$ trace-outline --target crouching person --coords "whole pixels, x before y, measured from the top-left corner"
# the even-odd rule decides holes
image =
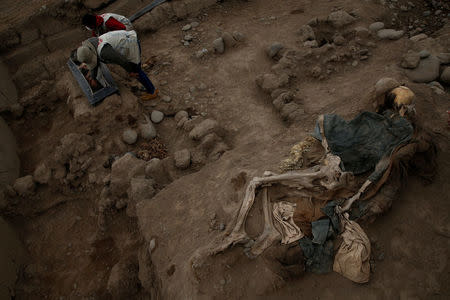
[[[115,64],[119,65],[127,71],[131,77],[136,77],[145,88],[148,93],[140,97],[143,100],[155,99],[158,95],[158,91],[154,86],[141,67],[141,56],[140,45],[135,31],[130,31],[120,30],[106,33],[98,37],[92,37],[82,43],[82,46],[77,49],[77,60],[89,69],[91,77],[95,78],[96,71],[99,59],[102,63],[111,64]]]

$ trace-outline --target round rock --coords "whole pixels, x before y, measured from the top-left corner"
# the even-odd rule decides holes
[[[48,166],[44,163],[42,163],[36,168],[33,174],[33,180],[41,184],[47,184],[49,181],[51,177],[51,169],[47,167]]]
[[[176,123],[177,123],[181,120],[185,118],[188,118],[188,112],[184,111],[180,111],[176,113],[174,118]]]
[[[232,35],[233,35],[233,37],[236,41],[241,42],[245,40],[245,36],[241,33],[237,31],[234,31]]]
[[[182,27],[182,31],[187,31],[191,29],[192,27],[192,25],[190,24],[188,24]]]
[[[171,97],[166,95],[165,94],[162,98],[163,101],[169,103],[167,102],[171,102]]]
[[[450,84],[450,67],[446,67],[442,73],[440,77],[441,81],[445,83]]]
[[[439,76],[440,61],[434,56],[430,56],[421,60],[416,68],[412,70],[406,70],[406,74],[410,80],[420,83],[425,83],[430,82],[436,80]]]
[[[23,177],[16,179],[13,186],[14,190],[21,196],[32,195],[35,189],[35,184],[31,175],[28,175]]]
[[[430,56],[430,52],[427,50],[423,50],[419,52],[420,59],[421,58],[426,58]]]
[[[216,52],[221,54],[224,53],[225,47],[224,42],[222,38],[218,38],[213,41],[213,47],[215,51]]]
[[[381,39],[397,40],[403,36],[404,32],[403,30],[397,30],[399,31],[392,29],[382,29],[377,32],[377,36]]]
[[[387,77],[379,79],[375,85],[375,91],[377,96],[381,95],[401,85],[400,84],[397,80]]]
[[[151,120],[152,122],[157,124],[161,122],[162,121],[164,117],[164,113],[160,112],[161,111],[154,110],[151,114]]]
[[[338,11],[333,12],[328,16],[328,20],[333,26],[338,27],[342,27],[347,25],[357,20],[345,11],[341,10]]]
[[[147,122],[139,124],[139,127],[140,133],[143,139],[148,140],[155,138],[157,134],[156,130],[153,124],[149,119]]]
[[[123,133],[122,138],[125,143],[130,144],[130,145],[135,143],[137,141],[137,137],[138,135],[136,131],[132,129],[126,129]]]
[[[369,26],[369,30],[376,32],[384,28],[385,24],[382,22],[375,22],[373,23]]]
[[[275,57],[279,52],[280,50],[284,48],[284,47],[281,43],[275,42],[270,46],[268,47],[267,52],[268,56],[271,58]]]
[[[231,48],[229,47],[234,47],[236,45],[236,41],[230,33],[226,32],[225,31],[222,35],[222,38],[226,47]]]
[[[415,52],[416,51],[409,50],[405,55],[403,58],[401,65],[403,68],[412,69],[416,68],[420,61],[420,57],[419,53]]]

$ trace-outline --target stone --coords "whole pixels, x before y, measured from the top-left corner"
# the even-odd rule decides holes
[[[189,166],[191,162],[191,155],[189,150],[188,149],[184,149],[174,153],[174,156],[175,166],[180,169],[187,169]]]
[[[193,21],[195,22],[193,22],[190,24],[192,28],[195,28],[199,26],[200,25],[199,22]]]
[[[308,25],[303,25],[299,30],[298,35],[299,33],[300,39],[303,42],[310,40],[315,40],[315,35],[314,31],[312,27]]]
[[[349,14],[345,11],[344,10],[341,10],[330,13],[327,19],[332,25],[338,28],[341,27],[348,25],[354,22],[356,19]]]
[[[184,111],[180,111],[176,113],[174,118],[176,123],[177,123],[181,120],[185,118],[187,119],[189,116],[188,112]]]
[[[311,40],[313,41],[306,41],[302,44],[306,47],[313,48],[317,48],[318,46],[318,44],[316,40]]]
[[[341,35],[339,34],[335,34],[337,35],[333,36],[333,40],[334,44],[340,46],[345,44],[346,43],[346,39]]]
[[[377,96],[379,96],[401,85],[400,84],[396,79],[395,79],[387,77],[379,79],[375,85],[375,92]]]
[[[35,187],[36,187],[32,175],[26,175],[28,176],[21,177],[15,180],[13,187],[16,192],[21,196],[28,196],[34,193]]]
[[[193,40],[193,36],[190,34],[188,34],[184,36],[184,41],[185,41],[189,42]]]
[[[213,47],[215,51],[216,52],[220,54],[224,53],[225,47],[225,45],[223,40],[221,37],[216,39],[213,42]]]
[[[171,97],[167,95],[163,95],[161,99],[165,102],[167,103],[171,102]]]
[[[445,90],[443,86],[438,82],[437,81],[433,81],[427,84],[429,85],[429,86],[437,88],[443,91]]]
[[[223,32],[222,37],[225,47],[229,48],[234,47],[237,43],[236,41],[231,34],[227,32]]]
[[[410,50],[404,55],[402,62],[401,63],[402,68],[413,69],[417,67],[420,61],[420,54],[414,51]]]
[[[360,26],[359,26],[354,29],[356,37],[358,37],[362,39],[368,38],[369,36],[369,30],[367,28]]]
[[[206,135],[210,133],[215,132],[218,130],[219,126],[218,122],[212,119],[207,119],[198,124],[190,131],[189,136],[191,139],[196,140],[200,140]]]
[[[126,153],[125,155],[114,161],[111,167],[111,178],[110,185],[112,194],[119,197],[126,193],[130,183],[131,178],[132,178],[136,175],[145,175],[145,161],[138,159],[130,153]]]
[[[202,49],[197,51],[195,55],[197,58],[201,58],[207,55],[208,51],[206,48],[202,48]]]
[[[186,24],[186,25],[182,27],[182,31],[187,31],[191,29],[192,27],[192,25],[190,24]]]
[[[375,22],[373,23],[369,26],[369,30],[376,32],[384,28],[385,24],[382,22]]]
[[[268,47],[266,51],[267,53],[270,58],[274,58],[279,52],[279,51],[283,49],[284,47],[281,43],[277,42],[274,43]]]
[[[440,61],[434,56],[430,56],[426,58],[421,60],[416,68],[412,70],[406,70],[406,74],[410,80],[420,83],[425,83],[433,81],[439,77],[439,73]]]
[[[421,34],[415,35],[410,38],[410,41],[415,42],[417,42],[425,39],[429,37],[426,34],[422,33]]]
[[[138,126],[140,134],[143,139],[148,140],[152,139],[156,137],[157,133],[156,129],[151,121],[148,117],[149,116],[145,115],[145,121],[141,121]]]
[[[430,52],[427,50],[423,50],[419,52],[420,59],[421,58],[426,58],[430,56]]]
[[[403,30],[397,30],[399,31],[392,29],[382,29],[377,32],[377,36],[381,39],[397,40],[403,36],[404,32]]]
[[[257,76],[256,80],[255,80],[257,85],[267,93],[271,93],[274,90],[282,87],[286,85],[289,81],[289,77],[287,74],[277,75],[271,73],[268,73]]]
[[[151,120],[152,122],[157,124],[161,122],[164,118],[164,113],[160,111],[154,110],[153,112],[152,110],[151,116]]]
[[[237,31],[234,31],[232,34],[234,39],[239,42],[241,42],[245,40],[245,38],[244,34],[241,33]]]
[[[450,53],[441,53],[437,55],[437,57],[441,63],[442,64],[449,64],[450,62]]]
[[[445,83],[448,84],[450,84],[450,67],[445,67],[445,68],[442,73],[440,77],[440,80]]]
[[[122,139],[125,143],[130,145],[135,143],[137,140],[138,135],[136,131],[132,129],[128,128],[130,129],[127,129],[123,132]]]
[[[35,182],[42,184],[47,184],[49,181],[51,177],[51,170],[45,163],[41,163],[35,170],[33,174],[33,178]]]
[[[206,90],[207,86],[205,83],[201,82],[198,86],[198,89],[202,91]]]
[[[154,238],[150,240],[149,245],[149,249],[150,253],[153,252],[153,251],[156,247],[156,241]]]

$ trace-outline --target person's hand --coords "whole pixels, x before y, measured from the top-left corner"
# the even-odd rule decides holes
[[[134,78],[138,78],[139,74],[138,76],[138,73],[131,72],[130,71],[129,76]]]
[[[87,69],[87,65],[85,63],[81,63],[78,68],[81,69]]]
[[[92,88],[97,88],[98,85],[96,80],[93,79],[89,79],[89,83]]]

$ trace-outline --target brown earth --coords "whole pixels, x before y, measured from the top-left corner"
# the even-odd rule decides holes
[[[142,19],[138,27],[144,61],[150,65],[145,70],[163,94],[172,98],[169,104],[160,99],[142,104],[129,90],[137,85],[119,69],[112,67],[113,74],[121,89],[121,96],[111,96],[96,108],[84,107],[86,99],[80,96],[64,65],[33,86],[19,90],[19,102],[24,108],[23,116],[8,112],[2,113],[16,136],[21,162],[21,176],[32,174],[42,161],[51,164],[60,149],[61,139],[71,133],[85,134],[94,140],[92,148],[80,154],[76,148],[66,162],[92,157],[91,165],[74,179],[51,179],[48,184],[38,185],[34,194],[24,197],[11,195],[9,206],[1,212],[16,231],[29,256],[19,275],[15,291],[16,299],[149,299],[229,299],[258,297],[284,299],[446,299],[450,296],[449,279],[450,230],[449,209],[450,146],[446,112],[449,108],[449,87],[444,85],[445,93],[437,95],[429,85],[410,82],[398,64],[408,49],[427,49],[433,54],[450,51],[450,29],[447,17],[422,16],[423,1],[412,1],[416,8],[405,13],[397,8],[408,1],[389,1],[383,6],[377,1],[340,0],[336,1],[283,1],[255,0],[250,1],[228,1],[210,6],[176,19],[151,34]],[[370,282],[366,284],[356,284],[336,273],[321,275],[306,273],[299,278],[285,280],[271,270],[271,264],[265,256],[249,260],[240,245],[208,259],[200,266],[193,265],[193,258],[198,250],[222,235],[219,224],[229,229],[242,200],[246,181],[266,170],[276,171],[281,160],[287,157],[291,146],[310,133],[319,114],[336,113],[349,119],[361,111],[374,109],[367,95],[381,77],[393,77],[410,87],[416,94],[417,119],[431,134],[439,149],[437,177],[428,186],[412,175],[391,210],[371,224],[361,224],[372,242],[374,262]],[[348,28],[367,26],[376,21],[384,21],[387,28],[407,29],[406,19],[420,19],[431,38],[412,44],[406,36],[393,42],[368,37],[363,46],[354,42],[354,36],[347,34],[348,44],[336,50],[316,49],[302,58],[286,88],[295,92],[298,104],[304,112],[300,117],[286,122],[272,104],[272,98],[255,84],[256,75],[268,73],[276,63],[264,50],[274,42],[281,42],[286,48],[306,53],[297,31],[313,18],[325,17],[339,8],[358,17]],[[138,152],[142,139],[135,145],[125,145],[120,141],[123,130],[154,109],[162,110],[167,115],[162,123],[156,125],[159,138],[169,150],[164,172],[155,181],[156,195],[136,203],[128,202],[126,210],[117,203],[126,199],[122,194],[110,208],[103,197],[111,170],[104,163],[129,151]],[[195,154],[200,144],[188,137],[189,130],[177,128],[174,114],[181,110],[189,111],[193,126],[207,118],[216,119],[222,129],[220,133],[227,150],[195,162],[186,170],[178,170],[173,165],[174,152],[186,148]],[[234,47],[227,47],[223,55],[212,53],[212,42],[223,32],[241,32],[246,37]],[[366,61],[350,55],[343,61],[324,61],[335,52],[351,53],[351,47],[368,49],[371,54]],[[117,1],[102,10],[129,14],[143,4],[139,1]],[[248,232],[255,236],[262,230],[261,206],[258,202],[250,213]],[[22,1],[9,11],[0,6],[2,19],[8,15],[12,26],[26,19],[17,11]],[[80,40],[68,40],[67,49],[42,54],[63,61]],[[201,25],[187,32],[181,31],[181,26],[197,20]],[[328,37],[338,29],[318,27],[318,34]],[[34,15],[44,2],[23,11],[24,16]],[[194,36],[193,42],[186,46],[179,42],[187,33]],[[194,55],[204,47],[210,52],[200,59]],[[17,49],[6,49],[2,58],[11,57]],[[4,59],[13,75],[19,69]],[[15,76],[16,85],[24,87],[21,76]],[[318,77],[310,71],[317,66],[322,69]],[[399,21],[390,24],[394,13],[400,14]],[[73,15],[68,27],[74,31]],[[448,4],[443,13],[449,13]],[[368,41],[376,46],[366,46]]]

